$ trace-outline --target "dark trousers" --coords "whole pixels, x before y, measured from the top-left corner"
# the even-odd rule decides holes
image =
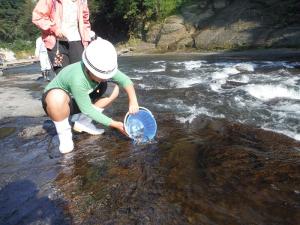
[[[108,84],[106,83],[108,82],[101,82],[94,90],[94,91],[89,94],[90,100],[91,98],[92,103],[94,103],[100,99],[103,96],[107,89]],[[74,98],[73,99],[69,93],[65,91],[68,96],[69,96],[70,100],[69,104],[70,110],[70,115],[76,114],[81,112]],[[49,90],[43,94],[42,99],[41,98],[43,108],[47,115],[48,115],[46,108],[47,108],[47,104],[45,100],[47,96],[47,95],[52,89]],[[64,91],[65,90],[61,89],[62,90]]]
[[[84,48],[81,41],[69,41],[71,42],[63,41],[59,41],[58,47],[59,45],[59,51],[63,56],[63,63],[62,67],[53,67],[54,72],[57,74],[58,74],[60,70],[70,64],[72,64],[81,61],[82,57],[82,54],[84,50]],[[48,54],[51,64],[53,65],[54,60],[56,52],[57,52],[57,41],[53,49],[46,49],[48,50]]]

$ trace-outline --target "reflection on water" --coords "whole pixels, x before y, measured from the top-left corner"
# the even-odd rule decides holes
[[[133,57],[121,58],[120,67],[135,79],[140,104],[150,109],[156,118],[158,129],[156,141],[148,144],[138,145],[115,131],[107,129],[103,136],[91,136],[87,134],[74,134],[75,152],[62,156],[58,151],[54,126],[44,118],[10,118],[0,121],[1,127],[12,127],[15,123],[17,135],[4,136],[0,143],[0,184],[2,188],[14,181],[22,180],[32,180],[43,193],[50,197],[47,201],[50,208],[60,213],[48,218],[57,219],[62,215],[74,224],[116,224],[120,225],[137,224],[177,225],[194,224],[285,224],[294,225],[300,222],[300,142],[296,140],[299,133],[299,87],[298,69],[294,66],[297,62],[273,61],[257,61],[247,58],[240,59],[222,58],[198,58],[185,56],[165,58]],[[107,114],[121,121],[128,110],[127,97],[122,94],[113,107],[107,110]],[[16,209],[28,215],[35,215],[21,207],[11,206],[10,210]],[[0,217],[0,221],[12,221],[15,217],[14,213],[4,217]],[[35,132],[31,130],[44,123],[44,132]],[[29,194],[25,191],[26,202],[31,203]],[[48,219],[42,219],[40,224],[50,224]]]

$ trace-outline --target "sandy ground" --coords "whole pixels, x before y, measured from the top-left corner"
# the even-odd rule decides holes
[[[16,74],[18,75],[0,76],[0,99],[1,105],[0,116],[0,120],[6,117],[27,116],[41,116],[45,115],[40,100],[42,91],[45,83],[37,80],[40,74],[25,75],[23,74]]]

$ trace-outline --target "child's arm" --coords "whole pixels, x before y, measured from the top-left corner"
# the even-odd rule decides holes
[[[138,112],[139,108],[138,102],[133,83],[129,77],[122,72],[118,70],[118,71],[114,77],[111,79],[121,85],[124,88],[128,95],[129,101],[129,113],[134,113]]]
[[[128,95],[129,101],[129,113],[132,114],[137,113],[139,111],[139,107],[138,103],[137,98],[133,84],[131,85],[129,85],[125,87],[124,88]]]

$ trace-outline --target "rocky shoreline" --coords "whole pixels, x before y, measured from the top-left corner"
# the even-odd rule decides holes
[[[144,36],[145,41],[154,45],[157,49],[162,51],[192,49],[203,50],[234,49],[265,48],[282,48],[287,47],[292,48],[296,48],[300,46],[300,32],[299,15],[298,10],[300,5],[291,0],[283,2],[278,0],[270,1],[258,1],[245,0],[241,1],[221,0],[214,0],[210,1],[204,0],[193,1],[183,6],[177,14],[167,17],[164,21],[148,23],[144,28],[145,35]],[[294,8],[290,7],[292,4]]]
[[[12,75],[6,76],[0,76],[0,86],[1,90],[0,95],[0,101],[3,106],[0,112],[0,120],[7,117],[26,116],[30,116],[37,117],[42,116],[45,114],[41,106],[40,98],[40,94],[44,87],[45,83],[38,81],[38,78],[42,75],[38,74],[29,74],[31,75],[18,74]]]
[[[237,55],[235,56],[250,55],[261,57],[271,57],[275,56],[276,57],[280,56],[285,57],[299,57],[300,61],[300,48],[273,48],[265,49],[261,48],[255,49],[250,49],[230,50],[232,49],[224,50],[218,50],[210,51],[191,49],[187,50],[165,51],[161,51],[154,48],[144,48],[145,42],[144,43],[133,45],[124,44],[126,45],[118,45],[117,48],[119,56],[136,56],[151,55],[155,56],[166,55],[179,55],[177,54],[184,55],[219,55],[224,54],[232,56]]]

